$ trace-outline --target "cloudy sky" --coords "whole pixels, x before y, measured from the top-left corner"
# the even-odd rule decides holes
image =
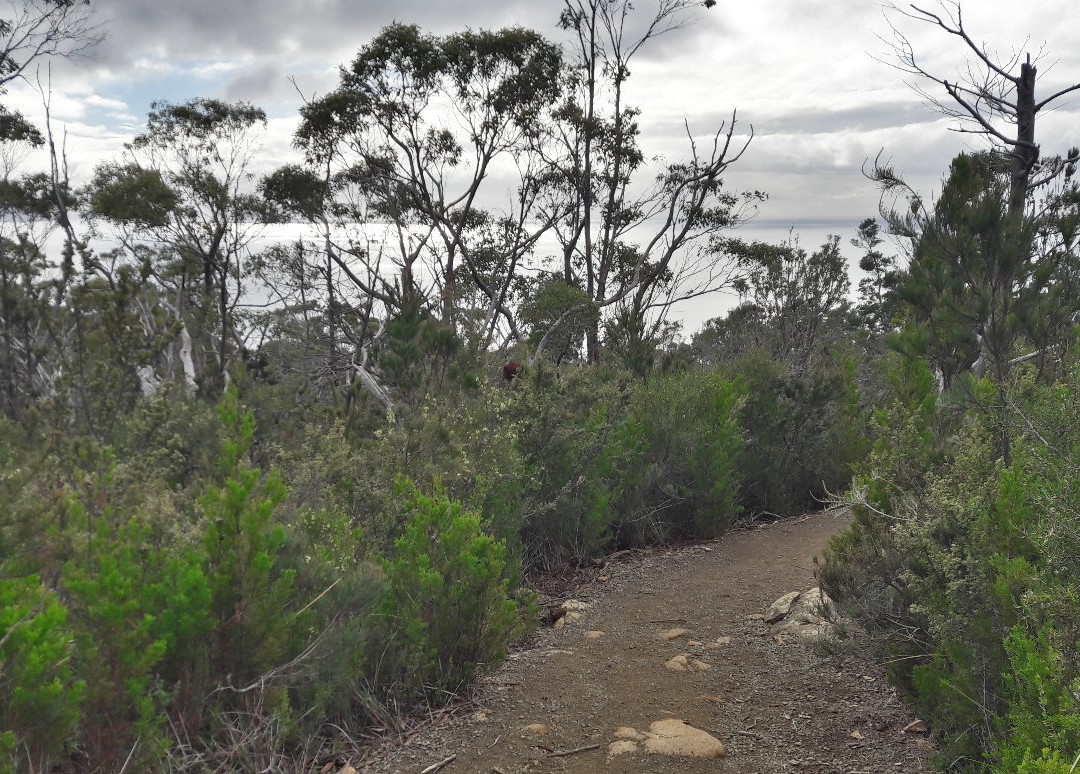
[[[683,28],[653,43],[633,66],[629,100],[642,108],[642,145],[647,155],[676,159],[685,151],[684,118],[697,136],[708,135],[736,109],[743,126],[753,125],[755,137],[747,153],[727,178],[730,186],[766,190],[771,198],[746,234],[750,238],[781,239],[793,228],[806,246],[817,245],[828,232],[849,238],[860,220],[877,212],[878,193],[860,169],[880,151],[926,195],[937,187],[951,157],[964,148],[981,147],[979,138],[950,131],[951,122],[933,113],[905,83],[906,76],[876,59],[890,59],[883,5],[872,0],[721,0],[711,9],[694,9]],[[124,141],[140,128],[151,101],[211,97],[248,101],[263,107],[271,118],[260,159],[267,170],[295,157],[290,142],[300,100],[296,88],[309,96],[325,93],[337,83],[337,69],[385,25],[395,21],[416,23],[431,33],[524,24],[556,39],[561,0],[426,0],[181,0],[93,0],[94,14],[107,38],[84,58],[53,64],[52,111],[54,122],[65,127],[73,177],[86,176],[100,159],[117,157]],[[1038,63],[1042,96],[1080,80],[1080,7],[1068,0],[967,0],[963,19],[972,36],[1005,58],[1018,48],[1045,55]],[[965,53],[943,32],[892,14],[931,69],[951,78],[965,63]],[[1041,119],[1037,133],[1045,154],[1059,153],[1080,142],[1080,94]],[[41,98],[26,86],[14,86],[4,100],[33,118],[41,115]],[[646,12],[655,0],[636,0],[640,12]]]

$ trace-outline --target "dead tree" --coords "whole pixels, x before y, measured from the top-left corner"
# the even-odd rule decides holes
[[[953,81],[924,67],[908,37],[890,20],[893,41],[888,41],[896,54],[895,66],[902,71],[940,86],[948,96],[947,101],[918,83],[911,84],[913,89],[944,115],[958,119],[957,132],[986,135],[994,148],[1011,158],[1009,211],[1014,215],[1022,215],[1030,191],[1056,177],[1066,166],[1059,157],[1040,161],[1040,149],[1036,140],[1035,125],[1038,114],[1061,97],[1080,89],[1080,82],[1065,87],[1040,100],[1036,99],[1036,64],[1043,54],[1041,49],[1035,56],[1017,49],[1004,60],[984,44],[977,42],[965,27],[960,4],[950,0],[941,4],[941,11],[936,13],[911,4],[910,10],[892,6],[901,15],[936,27],[959,40],[974,57]]]

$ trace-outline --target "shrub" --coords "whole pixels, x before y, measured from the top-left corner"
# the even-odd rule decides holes
[[[73,738],[85,692],[85,683],[76,676],[72,667],[73,635],[67,624],[67,611],[53,592],[42,586],[36,575],[20,579],[0,579],[0,771],[16,771],[16,761],[27,761],[32,771],[49,771],[52,763],[61,758]]]
[[[480,664],[498,661],[505,653],[507,646],[523,634],[523,620],[517,603],[509,597],[509,583],[504,574],[506,559],[504,544],[482,532],[480,518],[440,494],[426,498],[407,482],[403,482],[411,517],[405,532],[396,542],[395,557],[385,565],[387,589],[382,609],[388,631],[383,664],[377,665],[380,681],[407,700],[444,700],[470,682]]]

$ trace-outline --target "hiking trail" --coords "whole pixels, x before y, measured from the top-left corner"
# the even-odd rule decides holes
[[[540,630],[532,642],[479,681],[468,709],[439,713],[410,733],[379,746],[370,759],[353,765],[367,772],[451,772],[517,774],[524,772],[695,772],[873,774],[929,772],[927,730],[898,699],[882,668],[856,646],[841,647],[832,655],[805,644],[829,628],[817,616],[813,559],[850,520],[849,513],[833,511],[735,530],[714,541],[685,547],[627,553],[595,570],[561,604],[562,624]]]

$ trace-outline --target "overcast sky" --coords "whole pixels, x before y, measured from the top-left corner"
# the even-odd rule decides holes
[[[628,97],[642,109],[642,145],[646,155],[677,159],[685,148],[684,118],[696,136],[708,135],[737,108],[740,122],[754,127],[754,142],[727,180],[731,187],[765,190],[771,196],[746,236],[779,240],[792,227],[806,246],[815,246],[828,232],[848,240],[863,217],[877,215],[878,192],[860,171],[880,151],[926,195],[937,188],[950,159],[963,148],[981,148],[980,138],[949,131],[953,124],[932,112],[906,84],[904,75],[875,59],[889,59],[889,47],[876,36],[890,36],[881,4],[872,0],[720,0],[715,7],[694,9],[683,28],[654,43],[633,66]],[[290,79],[308,96],[327,92],[337,83],[337,69],[384,26],[395,21],[414,23],[433,33],[523,24],[557,40],[561,1],[367,0],[92,0],[105,40],[85,57],[52,66],[52,115],[57,128],[64,126],[73,177],[85,177],[101,159],[118,157],[123,142],[141,127],[151,101],[212,97],[248,101],[265,108],[271,120],[259,161],[268,170],[296,157],[290,145],[300,99]],[[964,4],[964,22],[974,37],[1005,57],[1018,48],[1045,54],[1039,65],[1041,96],[1080,80],[1080,7],[1068,0],[970,0]],[[965,63],[966,54],[948,34],[894,14],[893,18],[915,44],[927,67],[951,78]],[[1044,154],[1061,153],[1080,141],[1080,95],[1039,120],[1038,135]],[[41,115],[40,97],[24,86],[14,86],[4,100],[34,119]],[[654,0],[636,0],[640,13],[647,13]]]

